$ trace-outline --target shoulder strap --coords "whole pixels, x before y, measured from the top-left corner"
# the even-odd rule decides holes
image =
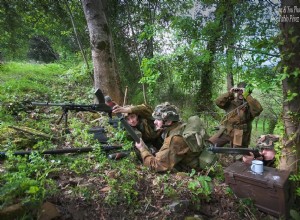
[[[244,107],[246,107],[248,103],[246,102],[243,103],[243,104],[237,107],[226,114],[221,121],[220,124],[223,125],[225,121],[229,120],[230,118],[238,114],[239,114],[239,110]]]
[[[169,136],[180,135],[182,135],[184,129],[186,125],[186,123],[184,123],[182,124],[169,132]]]

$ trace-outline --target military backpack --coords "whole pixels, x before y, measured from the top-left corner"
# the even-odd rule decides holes
[[[204,123],[201,120],[198,116],[192,116],[188,119],[187,123],[182,124],[179,134],[182,135],[182,136],[192,152],[199,153],[200,153],[199,160],[201,170],[202,169],[212,165],[216,160],[216,156],[211,152],[206,150],[205,141],[207,138],[207,136]]]

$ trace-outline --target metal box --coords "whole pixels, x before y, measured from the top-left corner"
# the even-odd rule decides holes
[[[250,165],[238,161],[228,166],[224,171],[225,177],[225,181],[233,191],[237,197],[242,198],[248,198],[252,199],[256,207],[260,210],[277,217],[282,217],[287,218],[289,210],[289,206],[291,198],[290,193],[289,181],[288,180],[290,173],[289,171],[281,170],[269,167],[264,166],[264,172],[261,174],[257,174],[251,171]]]

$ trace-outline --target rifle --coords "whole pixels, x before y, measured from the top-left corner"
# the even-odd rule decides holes
[[[117,113],[118,120],[119,120],[123,128],[125,128],[125,129],[133,139],[134,141],[138,143],[140,142],[140,138],[138,136],[135,132],[134,130],[128,123],[121,113]],[[107,156],[111,159],[116,159],[114,160],[120,159],[129,155],[129,152],[125,151],[121,152],[119,152],[112,154],[111,154]],[[100,89],[97,89],[95,93],[94,93],[96,97],[98,102],[101,103],[105,101],[104,96]]]
[[[249,103],[246,102],[236,108],[227,113],[222,119],[220,123],[220,125],[224,125],[224,122],[229,120],[229,118],[231,118],[236,115],[237,115],[239,110],[244,107]]]
[[[86,148],[73,148],[57,149],[47,150],[40,152],[39,153],[43,155],[53,155],[69,153],[80,153],[89,152],[93,151],[93,148],[89,147],[84,147]],[[121,145],[114,145],[116,146],[110,145],[106,145],[108,146],[102,146],[101,149],[106,152],[113,150],[119,149],[123,149]],[[21,156],[29,155],[35,152],[39,152],[37,151],[17,151],[12,153],[14,154],[12,155],[16,156],[20,155]],[[0,152],[0,159],[4,159],[7,157],[6,152]]]
[[[140,143],[140,139],[133,129],[128,123],[121,113],[118,113],[117,116],[118,117],[121,124],[133,139],[135,142]],[[130,152],[126,151],[123,151],[119,152],[108,155],[108,158],[111,159],[117,160],[125,157],[129,155]]]
[[[133,129],[128,123],[121,113],[117,113],[118,121],[120,121],[121,124],[124,129],[125,127],[125,129],[133,139],[135,142],[139,143],[140,141],[140,139]],[[128,156],[130,152],[126,151],[122,151],[111,154],[109,154],[108,157],[109,159],[118,160]],[[98,102],[101,103],[105,102],[105,99],[103,94],[100,89],[96,89],[95,93],[94,93],[96,97]],[[115,122],[112,118],[109,123],[113,123],[113,125],[116,125],[116,120]]]
[[[31,102],[31,105],[34,106],[58,106],[62,108],[63,112],[62,116],[60,118],[57,123],[58,124],[63,120],[61,119],[65,118],[65,128],[67,128],[68,112],[69,111],[74,111],[78,112],[80,111],[99,112],[104,112],[108,113],[110,118],[112,117],[112,109],[104,103],[104,98],[104,97],[100,89],[97,89],[94,93],[98,100],[100,99],[97,97],[101,97],[100,94],[102,94],[103,98],[99,101],[103,101],[103,102],[99,102],[99,104],[85,104],[65,103],[59,103],[39,102]]]
[[[132,127],[128,124],[126,120],[121,113],[118,113],[116,114],[118,118],[122,125],[129,134],[133,139],[135,142],[139,143],[140,141],[140,139],[134,131]],[[97,89],[95,93],[94,93],[99,103],[100,103],[105,101],[104,96],[100,89]]]
[[[118,113],[117,116],[118,117],[121,124],[133,139],[135,142],[140,143],[140,139],[133,129],[128,123],[121,113]],[[111,159],[118,160],[128,156],[130,152],[126,151],[122,151],[120,152],[119,152],[108,155],[108,158]],[[136,151],[136,155],[137,154],[138,152]]]
[[[210,147],[206,149],[214,153],[231,154],[237,154],[246,155],[250,155],[250,151],[251,152],[253,153],[255,158],[261,156],[258,148],[234,148],[216,147]]]

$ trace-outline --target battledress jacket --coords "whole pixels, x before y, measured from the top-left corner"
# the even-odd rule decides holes
[[[131,109],[131,113],[138,115],[139,119],[139,123],[138,124],[135,128],[136,129],[141,133],[143,141],[146,143],[152,144],[155,148],[159,149],[160,148],[162,144],[161,131],[156,131],[152,114],[153,111],[151,107],[145,104],[141,104],[143,105],[139,105],[130,107]]]
[[[178,135],[178,129],[181,124],[182,123],[178,122],[173,125],[165,130],[163,135],[165,136],[163,144],[159,151],[158,151],[154,157],[145,147],[141,152],[141,155],[144,165],[158,172],[169,171],[190,171],[192,167],[196,170],[199,170],[199,159],[200,153],[193,153],[189,148],[184,139],[181,135]]]
[[[255,117],[259,116],[263,109],[260,103],[250,95],[247,96],[246,101],[248,103],[245,103],[245,100],[234,100],[234,93],[228,92],[216,99],[215,103],[219,107],[225,110],[228,115],[227,115],[223,121],[225,128],[225,134],[229,135],[229,136],[233,137],[234,129],[238,129],[243,130],[243,145],[248,146],[250,142],[251,133],[252,127],[252,122]],[[244,106],[239,108],[242,104]]]

